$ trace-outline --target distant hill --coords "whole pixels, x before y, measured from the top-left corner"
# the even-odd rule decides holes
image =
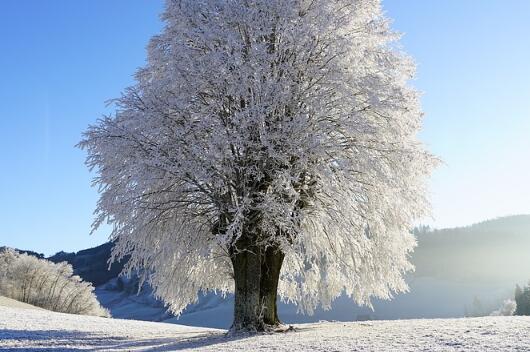
[[[416,267],[415,277],[428,277],[461,282],[471,282],[496,284],[522,282],[526,282],[530,277],[530,215],[519,215],[489,220],[466,227],[429,231],[417,231],[418,246],[411,258]]]
[[[416,267],[413,276],[434,278],[459,282],[463,281],[484,282],[526,282],[530,277],[530,215],[519,215],[490,220],[465,227],[436,230],[424,228],[415,230],[418,242],[418,246],[412,255],[411,260]],[[56,262],[67,261],[74,267],[76,274],[98,286],[118,276],[126,262],[114,263],[108,271],[108,262],[113,244],[108,242],[99,246],[74,253],[59,252],[47,259]],[[43,256],[34,252],[24,251],[33,253]]]
[[[418,240],[418,246],[410,259],[416,267],[416,271],[407,277],[411,292],[397,296],[391,301],[374,300],[374,310],[356,306],[345,296],[334,301],[332,311],[317,310],[314,316],[298,315],[295,306],[281,303],[279,307],[281,319],[289,323],[314,322],[320,320],[334,320],[345,321],[371,319],[439,318],[486,315],[498,308],[503,299],[512,298],[515,284],[527,282],[530,277],[530,215],[520,215],[486,221],[466,227],[437,230],[422,228],[414,230]],[[162,302],[153,297],[151,288],[146,284],[138,295],[138,279],[117,277],[126,261],[114,263],[109,272],[108,265],[112,244],[106,243],[100,246],[73,253],[60,252],[49,258],[55,262],[66,261],[73,265],[76,274],[97,286],[96,293],[103,306],[109,309],[114,317],[156,321],[175,322],[183,324],[226,328],[232,320],[232,297],[223,298],[212,294],[201,297],[198,303],[191,306],[178,319],[167,312]]]
[[[33,251],[17,249],[15,249],[16,251],[20,253],[29,255],[42,259],[44,258],[44,254],[35,252]],[[9,248],[11,247],[1,246],[0,247],[0,252]]]
[[[59,252],[47,259],[56,263],[65,261],[72,265],[76,274],[83,278],[86,281],[92,282],[94,286],[99,286],[116,277],[117,277],[122,270],[126,260],[119,262],[113,263],[109,270],[109,264],[108,262],[111,254],[112,244],[110,241],[99,246],[93,248],[82,250],[76,253]]]

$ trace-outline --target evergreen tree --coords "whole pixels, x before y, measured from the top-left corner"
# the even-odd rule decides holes
[[[530,315],[530,281],[529,284],[523,288],[518,285],[516,285],[515,293],[515,297],[516,307],[515,315]]]

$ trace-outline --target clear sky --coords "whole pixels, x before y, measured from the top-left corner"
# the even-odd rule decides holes
[[[145,47],[149,38],[162,28],[158,16],[163,6],[163,0],[0,0],[0,214],[0,244],[51,254],[60,250],[75,251],[106,242],[109,230],[105,228],[89,236],[98,191],[90,186],[92,176],[84,165],[85,153],[74,147],[87,126],[109,110],[105,105],[106,100],[117,97],[124,88],[132,83],[132,74],[145,60]],[[431,189],[434,219],[424,221],[438,227],[461,226],[500,216],[530,212],[530,0],[383,0],[385,11],[394,21],[394,28],[404,33],[402,45],[418,62],[418,78],[412,83],[423,92],[423,105],[426,116],[421,138],[445,163],[434,173]]]

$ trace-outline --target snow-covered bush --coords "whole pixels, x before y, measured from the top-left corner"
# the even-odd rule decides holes
[[[511,299],[506,299],[497,310],[494,311],[489,315],[494,316],[510,316],[514,315],[517,306],[515,301]]]
[[[50,310],[67,313],[101,316],[109,316],[108,311],[101,306],[93,292],[94,288],[91,283],[82,281],[80,277],[73,274],[72,266],[65,262],[55,264],[47,260],[41,259],[25,254],[18,253],[10,248],[0,252],[0,295]]]

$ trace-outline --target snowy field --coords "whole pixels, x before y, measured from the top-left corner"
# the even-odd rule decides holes
[[[17,301],[6,297],[0,296],[0,307],[8,307],[24,309],[31,309],[42,310],[42,308],[36,307],[32,305]]]
[[[530,317],[494,317],[467,319],[382,321],[366,322],[304,324],[296,325],[296,332],[246,336],[226,337],[223,330],[189,327],[171,324],[112,319],[54,313],[49,311],[6,307],[0,307],[0,351],[13,350],[53,351],[68,350],[119,351],[177,351],[181,350],[198,351],[324,351],[530,351]]]

